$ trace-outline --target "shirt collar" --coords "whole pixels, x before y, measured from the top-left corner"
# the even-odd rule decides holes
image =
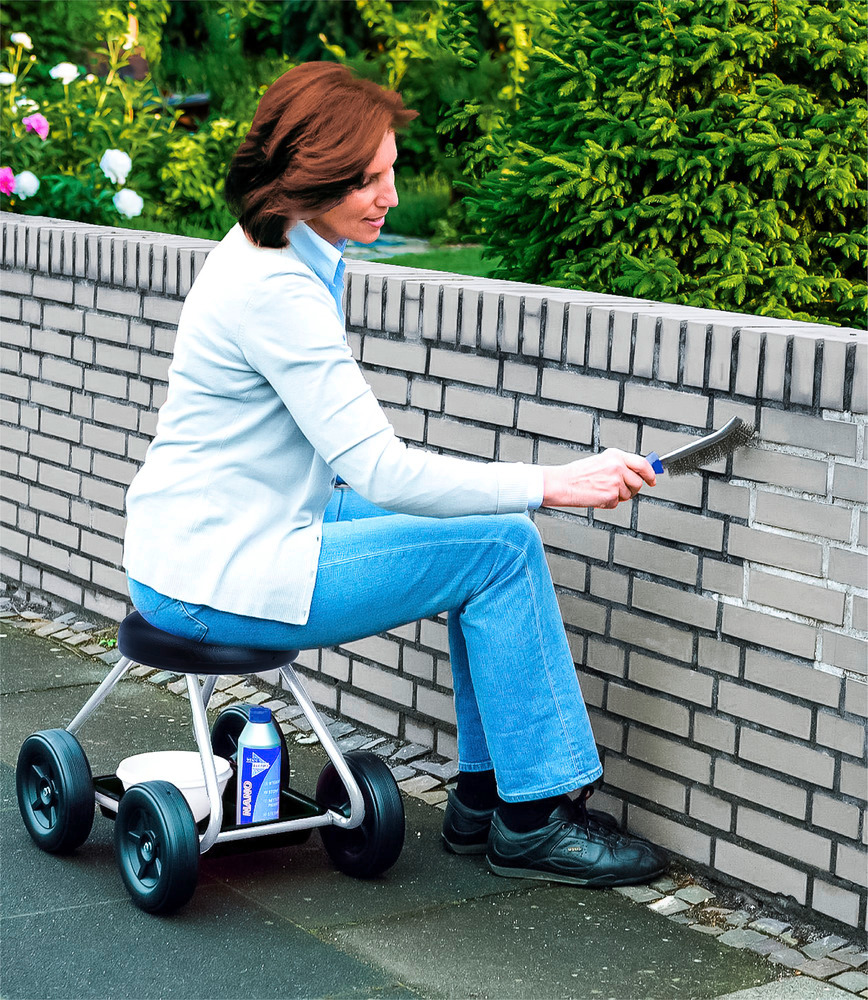
[[[307,264],[328,287],[332,288],[342,279],[344,268],[342,256],[347,240],[341,240],[335,246],[317,234],[313,229],[303,222],[298,222],[289,233],[290,246],[306,265]]]

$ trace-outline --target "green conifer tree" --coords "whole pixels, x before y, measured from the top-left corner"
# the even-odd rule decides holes
[[[489,253],[502,257],[501,276],[707,307],[865,327],[866,287],[866,2],[860,0],[603,0],[567,3],[558,9],[549,48],[537,50],[522,105],[500,137],[499,167],[486,176],[472,205],[476,220],[485,232]]]

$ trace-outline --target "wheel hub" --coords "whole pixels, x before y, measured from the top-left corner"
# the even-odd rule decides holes
[[[156,845],[154,835],[150,832],[146,832],[139,843],[138,851],[140,859],[143,864],[148,864],[153,861],[156,854]]]
[[[38,795],[41,803],[44,807],[50,806],[54,798],[54,791],[52,785],[47,779],[43,779],[40,783]]]

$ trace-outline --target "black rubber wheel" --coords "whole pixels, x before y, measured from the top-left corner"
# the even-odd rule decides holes
[[[346,874],[359,878],[373,878],[388,870],[397,860],[403,847],[405,828],[403,803],[393,775],[383,760],[370,752],[362,751],[345,755],[345,760],[360,787],[365,806],[365,816],[361,826],[349,830],[334,826],[321,827],[320,831],[324,847],[337,868]],[[349,815],[349,796],[333,764],[329,762],[324,768],[318,781],[316,796],[319,804]]]
[[[249,720],[251,705],[245,704],[236,704],[223,709],[219,714],[211,729],[211,743],[214,754],[235,762],[237,757],[238,738]],[[281,748],[281,788],[287,788],[289,781],[289,756],[287,744],[279,725],[275,724],[280,738]]]
[[[130,787],[121,798],[114,829],[115,850],[122,878],[136,905],[147,913],[168,914],[183,906],[191,897],[198,881],[199,845],[196,824],[188,804],[179,790],[168,781],[148,781]]]
[[[92,828],[95,811],[95,801],[92,774],[86,755],[75,737],[62,728],[34,733],[24,742],[19,754],[16,772],[16,788],[19,808],[28,832],[37,845],[46,852],[58,854],[70,853],[86,841]]]

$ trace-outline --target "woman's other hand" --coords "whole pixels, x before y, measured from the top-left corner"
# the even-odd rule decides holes
[[[643,457],[614,449],[608,449],[603,452],[562,466],[548,466],[543,468],[544,482],[543,506],[614,508],[623,501],[632,499],[644,485],[652,486],[656,485],[656,476],[651,466]]]

